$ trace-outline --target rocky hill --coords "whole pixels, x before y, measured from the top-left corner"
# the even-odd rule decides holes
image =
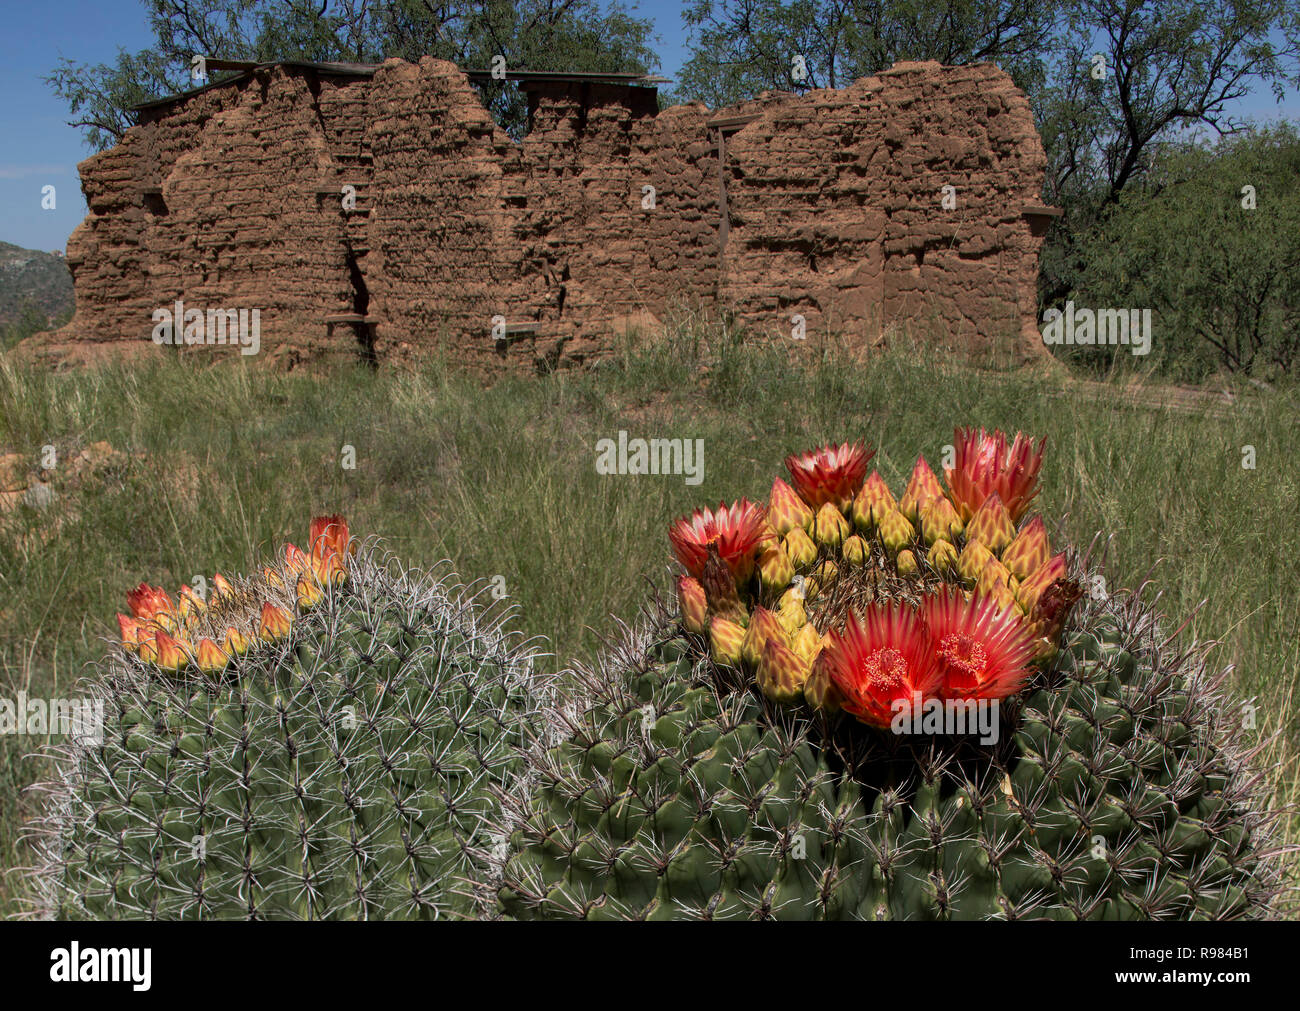
[[[62,255],[23,248],[6,242],[0,242],[0,328],[6,328],[15,323],[30,310],[35,310],[51,321],[67,315],[73,307],[73,285],[71,275]]]

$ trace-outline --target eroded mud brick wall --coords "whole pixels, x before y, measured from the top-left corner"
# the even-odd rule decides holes
[[[833,330],[853,343],[874,344],[889,327],[910,322],[922,338],[974,349],[998,345],[1027,357],[1043,353],[1034,318],[1039,236],[1026,212],[1040,203],[1045,160],[1027,100],[998,68],[905,64],[837,91],[765,95],[740,107],[712,111],[699,104],[659,110],[653,89],[584,82],[529,81],[530,129],[518,144],[493,122],[468,79],[452,64],[427,58],[416,65],[392,59],[368,74],[336,75],[301,66],[274,66],[147,111],[121,143],[80,166],[90,214],[68,242],[77,312],[68,327],[33,342],[53,358],[92,342],[148,341],[153,310],[182,299],[189,308],[261,308],[263,357],[277,362],[357,353],[359,343],[381,361],[408,356],[439,342],[458,359],[491,367],[573,364],[607,353],[628,328],[653,329],[677,307],[731,311],[752,330],[788,340],[794,314],[804,317],[809,336]],[[339,194],[354,186],[357,206],[345,212]],[[492,330],[494,315],[511,324],[505,340]],[[365,316],[365,328],[326,321]],[[944,186],[953,186],[954,207],[943,206]]]
[[[1038,203],[1046,162],[1027,101],[1006,75],[992,65],[957,68],[907,63],[841,90],[815,91],[799,100],[768,107],[761,117],[724,140],[730,227],[724,254],[723,300],[754,326],[788,333],[793,314],[803,315],[810,332],[827,328],[870,337],[886,327],[910,320],[921,335],[970,349],[1008,341],[1024,356],[1041,352],[1034,321],[1039,238],[1022,211]],[[955,206],[944,207],[945,185]]]
[[[710,164],[704,107],[675,108],[658,115],[655,91],[595,83],[555,82],[530,86],[530,131],[519,145],[495,124],[465,77],[450,63],[427,59],[416,65],[390,60],[374,74],[368,141],[374,160],[367,274],[378,356],[403,354],[439,336],[461,356],[493,364],[514,359],[531,365],[581,361],[609,350],[615,337],[631,327],[654,328],[671,298],[691,305],[714,301],[718,284],[718,180],[716,163]],[[513,326],[506,340],[494,335],[492,318],[499,316]],[[644,186],[654,186],[654,207],[644,206]],[[515,324],[537,324],[530,332],[513,333]]]
[[[476,333],[481,340],[488,336],[490,315],[507,310],[506,299],[518,286],[519,270],[512,210],[506,205],[506,178],[518,174],[519,151],[509,137],[495,125],[466,78],[450,63],[426,60],[418,66],[391,60],[376,72],[366,137],[373,159],[369,227],[370,249],[364,265],[371,301],[368,314],[378,320],[376,350],[381,357],[406,350],[438,335]]]
[[[341,311],[353,303],[346,258],[349,230],[341,213],[322,213],[317,190],[347,168],[335,158],[357,150],[366,102],[367,80],[333,80],[274,73],[201,93],[146,119],[115,147],[82,163],[80,169],[90,213],[70,238],[67,255],[75,280],[76,315],[60,335],[91,342],[149,338],[153,311],[182,300],[188,308],[259,308],[263,334],[316,334],[323,311]]]

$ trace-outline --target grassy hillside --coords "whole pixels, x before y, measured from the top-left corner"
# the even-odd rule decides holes
[[[31,306],[43,313],[47,318],[55,318],[71,310],[73,303],[73,287],[71,275],[63,257],[47,252],[25,249],[7,242],[0,242],[0,328],[18,320],[26,307]]]
[[[72,278],[64,259],[55,254],[22,248],[9,243],[0,242],[0,352],[33,334],[62,325],[72,316],[74,298]]]
[[[898,488],[920,452],[936,464],[956,425],[974,423],[1048,436],[1041,511],[1062,520],[1053,537],[1086,546],[1099,531],[1108,542],[1110,587],[1136,586],[1150,574],[1173,630],[1187,617],[1186,638],[1218,639],[1211,661],[1233,667],[1237,691],[1258,698],[1257,734],[1282,733],[1271,755],[1285,764],[1282,794],[1293,791],[1298,730],[1294,691],[1300,668],[1300,533],[1294,517],[1300,497],[1300,405],[1294,392],[1258,393],[1220,412],[1147,405],[1116,387],[1027,373],[989,375],[907,349],[859,360],[812,350],[796,361],[723,335],[687,330],[587,373],[503,379],[490,388],[434,365],[414,373],[356,370],[317,376],[172,362],[55,374],[0,365],[0,454],[17,451],[34,468],[45,445],[57,448],[53,501],[43,508],[9,503],[0,514],[0,695],[66,693],[114,629],[125,590],[144,579],[173,588],[200,573],[239,571],[285,537],[302,542],[311,513],[341,511],[361,535],[379,535],[402,558],[417,565],[450,557],[467,579],[503,578],[525,631],[550,637],[556,666],[597,649],[613,615],[632,616],[649,580],[667,584],[669,520],[695,506],[738,497],[764,498],[784,454],[829,440],[863,437],[878,449],[874,464]],[[596,442],[625,430],[631,437],[704,439],[704,482],[689,487],[682,477],[601,476],[595,471]],[[0,867],[22,863],[15,832],[29,802],[19,791],[44,770],[24,756],[38,741],[0,738]],[[12,882],[0,885],[0,914],[16,908]],[[1255,469],[1242,468],[1244,446],[1254,446]],[[355,448],[356,469],[341,466],[346,446]]]

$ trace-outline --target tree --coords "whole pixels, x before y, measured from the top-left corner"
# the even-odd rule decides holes
[[[1049,234],[1040,279],[1040,302],[1058,305],[1078,283],[1087,253],[1080,246],[1081,237],[1094,234],[1099,216],[1152,167],[1151,151],[1189,130],[1199,129],[1220,137],[1235,135],[1245,127],[1228,113],[1234,103],[1255,88],[1269,88],[1279,99],[1288,87],[1300,86],[1300,8],[1287,0],[1071,0],[1058,45],[1061,57],[1052,69],[1049,86],[1037,97],[1036,113],[1049,161],[1046,196],[1066,210]]]
[[[1139,182],[1126,187],[1118,199],[1106,207],[1081,240],[1082,265],[1075,295],[1091,304],[1151,308],[1155,320],[1152,355],[1166,373],[1195,380],[1218,368],[1273,379],[1294,369],[1300,356],[1300,133],[1288,126],[1237,133],[1211,145],[1186,142],[1160,145],[1149,156],[1152,163]],[[1106,366],[1109,356],[1090,348],[1094,365]]]
[[[394,56],[417,60],[425,54],[455,61],[463,67],[489,68],[493,57],[503,55],[508,69],[647,73],[659,63],[649,46],[651,22],[631,16],[621,3],[602,0],[315,0],[142,0],[157,43],[136,55],[120,50],[116,64],[89,66],[65,60],[45,79],[73,113],[70,124],[82,128],[88,145],[97,151],[114,144],[135,121],[131,106],[191,88],[190,61],[194,55],[226,60],[344,62],[375,63]],[[505,128],[518,137],[526,127],[526,102],[516,88],[501,81],[483,85],[485,103]],[[214,72],[211,81],[230,75]]]
[[[732,104],[766,89],[801,90],[818,87],[843,87],[859,77],[885,70],[896,61],[932,59],[953,65],[991,61],[1000,63],[1026,91],[1039,87],[1043,76],[1043,58],[1060,0],[788,0],[689,0],[682,17],[692,32],[692,53],[680,75],[677,95],[717,105]]]
[[[1149,168],[1148,147],[1174,130],[1203,126],[1222,136],[1236,133],[1245,126],[1230,116],[1229,107],[1257,87],[1269,87],[1280,100],[1288,84],[1300,85],[1300,67],[1288,67],[1300,54],[1300,8],[1286,0],[1162,0],[1156,3],[1139,0],[1074,0],[1069,10],[1067,59],[1060,73],[1092,76],[1093,63],[1082,58],[1089,52],[1103,57],[1107,86],[1090,93],[1072,93],[1097,108],[1089,110],[1067,101],[1063,110],[1082,128],[1067,144],[1058,144],[1058,154],[1089,165],[1088,181],[1104,185],[1106,202],[1113,203],[1131,179]]]

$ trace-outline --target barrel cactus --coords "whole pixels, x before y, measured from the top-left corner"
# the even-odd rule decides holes
[[[1042,518],[1028,515],[1044,448],[1023,437],[963,430],[944,487],[922,458],[900,498],[868,466],[862,444],[831,446],[787,459],[794,487],[778,479],[765,506],[744,501],[681,519],[669,531],[682,574],[675,608],[655,600],[642,623],[594,667],[574,672],[587,703],[565,721],[563,739],[529,751],[532,791],[513,794],[506,824],[512,840],[501,874],[500,908],[519,918],[1104,919],[1230,918],[1273,915],[1282,877],[1269,804],[1241,741],[1240,716],[1227,705],[1199,650],[1178,652],[1138,594],[1106,595],[1087,556],[1052,552]]]
[[[281,560],[248,579],[214,578],[206,596],[186,586],[174,602],[162,589],[144,584],[128,596],[133,615],[119,616],[123,636],[87,685],[104,707],[102,740],[66,747],[37,836],[44,859],[35,880],[42,913],[63,918],[429,918],[479,915],[494,844],[486,828],[502,782],[517,774],[519,750],[549,685],[534,669],[532,647],[505,628],[506,615],[484,606],[450,576],[403,570],[372,544],[358,548],[340,517],[313,521],[310,553],[288,545]]]

